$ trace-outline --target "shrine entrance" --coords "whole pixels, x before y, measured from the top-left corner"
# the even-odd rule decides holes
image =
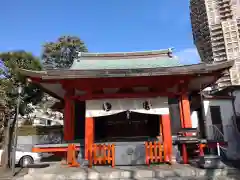
[[[95,126],[95,141],[98,142],[104,141],[105,142],[115,141],[119,142],[140,141],[144,141],[155,138],[160,135],[160,119],[159,115],[154,115],[134,112],[126,111],[120,113],[112,115],[99,117],[94,118]]]

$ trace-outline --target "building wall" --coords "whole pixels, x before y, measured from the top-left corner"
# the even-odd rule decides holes
[[[236,89],[232,92],[228,92],[227,95],[229,96],[233,96],[234,100],[233,98],[232,104],[235,105],[232,107],[234,107],[233,111],[234,109],[234,116],[236,116],[236,120],[234,120],[234,125],[237,126],[239,133],[240,131],[240,121],[239,123],[240,115],[240,90]]]
[[[212,0],[190,0],[190,12],[192,28],[192,31],[194,42],[197,48],[202,61],[207,62],[221,62],[231,60],[235,60],[235,64],[230,70],[230,72],[226,72],[224,76],[216,82],[217,87],[223,87],[231,84],[235,85],[240,84],[240,63],[239,59],[240,55],[240,33],[239,35],[240,27],[240,0],[218,0],[220,1]]]
[[[229,130],[227,128],[232,125],[233,125],[233,116],[234,116],[233,112],[233,108],[232,103],[230,99],[206,99],[208,100],[204,100],[204,111],[206,120],[207,136],[209,138],[213,138],[214,135],[211,131],[211,127],[213,123],[212,124],[212,119],[210,110],[210,106],[219,106],[220,108],[222,121],[224,138],[225,141],[228,141],[227,131]]]
[[[193,128],[198,128],[198,122],[199,124],[198,120],[199,122],[197,111],[192,111],[191,113],[192,127]]]
[[[224,141],[228,142],[228,147],[226,148],[222,147],[222,150],[226,152],[227,157],[231,159],[239,159],[240,157],[239,153],[238,133],[236,132],[234,120],[234,113],[232,101],[231,99],[205,99],[203,105],[204,103],[204,111],[206,123],[206,128],[207,138],[210,139],[215,139],[220,136],[221,136],[218,132],[218,131],[212,124],[212,119],[210,111],[210,106],[219,106],[221,111],[221,115],[223,128],[223,135]]]
[[[235,96],[234,104],[235,110],[237,115],[240,115],[240,90],[235,90],[233,93],[234,98]]]

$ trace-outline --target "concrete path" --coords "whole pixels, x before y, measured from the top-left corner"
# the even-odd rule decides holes
[[[124,179],[129,179],[140,180],[149,179],[147,180],[156,179],[175,179],[173,180],[182,179],[186,180],[191,179],[197,179],[201,180],[214,179],[222,180],[233,179],[240,179],[240,172],[235,169],[226,168],[226,169],[211,170],[207,170],[195,168],[191,166],[185,165],[174,165],[170,166],[166,165],[153,166],[149,167],[145,166],[131,167],[132,166],[121,167],[117,167],[113,168],[104,166],[96,166],[91,169],[87,168],[70,168],[66,166],[61,165],[58,163],[45,168],[39,169],[29,169],[29,174],[24,176],[24,180],[93,180]]]

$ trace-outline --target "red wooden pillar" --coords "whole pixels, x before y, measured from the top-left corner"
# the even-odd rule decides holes
[[[172,140],[171,125],[170,118],[169,114],[165,114],[161,116],[162,125],[162,129],[164,149],[164,158],[165,162],[167,161],[171,162],[172,150]]]
[[[94,142],[94,119],[91,117],[87,117],[89,118],[85,118],[85,160],[88,160],[88,150],[91,145],[92,147],[92,145]]]
[[[182,93],[182,95],[180,97],[179,105],[180,109],[180,113],[181,123],[182,128],[192,128],[191,114],[190,105],[188,97],[188,94],[186,93]],[[187,150],[186,144],[183,144],[182,147],[183,159],[183,163],[186,164],[188,163],[188,159]]]
[[[68,91],[65,95],[64,99],[65,103],[64,112],[64,140],[66,141],[70,141],[74,140],[74,103],[72,99],[70,97],[73,93],[73,91]]]
[[[182,127],[187,128],[192,128],[191,114],[190,105],[187,93],[183,93],[180,98],[179,107],[180,105],[180,114]]]

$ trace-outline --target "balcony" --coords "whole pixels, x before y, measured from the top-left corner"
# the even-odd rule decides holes
[[[224,76],[222,77],[221,77],[220,81],[223,82],[230,82],[231,80],[230,76]]]
[[[223,36],[223,32],[221,31],[214,31],[216,32],[212,32],[211,35],[212,37],[216,37]]]
[[[213,52],[219,53],[219,54],[223,53],[227,53],[225,51],[225,47],[223,46],[219,47],[215,48],[217,47],[213,48]]]
[[[218,25],[212,25],[211,28],[212,31],[218,31],[222,29],[222,28],[221,24],[216,24]]]
[[[221,16],[221,18],[220,16],[221,20],[231,19],[233,16],[233,14],[231,13],[226,13],[226,14]]]
[[[214,54],[214,57],[223,57],[227,58],[226,53],[225,51],[220,52],[216,52],[216,51],[212,54]]]
[[[219,12],[221,16],[225,16],[227,14],[232,14],[232,10],[230,8],[226,8],[220,11]]]
[[[223,6],[225,4],[230,4],[230,0],[218,0],[218,4],[219,6]]]
[[[219,61],[217,62],[222,61],[228,60],[227,59],[227,57],[225,52],[217,53],[215,52],[213,53],[214,61]]]
[[[224,37],[222,36],[215,36],[217,37],[212,37],[211,40],[214,41],[224,41]]]
[[[222,58],[220,59],[216,58],[215,57],[214,62],[226,62],[227,60],[227,58]]]
[[[220,10],[219,11],[220,16],[222,16],[226,14],[232,14],[232,9],[230,8],[224,8]]]
[[[231,7],[230,3],[226,3],[228,2],[225,3],[218,6],[219,10],[222,10],[226,8],[231,8]]]
[[[227,86],[231,86],[232,84],[230,80],[228,81],[222,82],[221,79],[220,77],[218,85],[219,88],[223,88]]]
[[[212,47],[219,47],[224,46],[225,47],[224,41],[218,41],[216,42],[212,42]]]

